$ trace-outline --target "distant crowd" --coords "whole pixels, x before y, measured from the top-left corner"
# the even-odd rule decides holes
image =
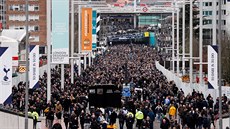
[[[61,82],[60,68],[57,66],[51,70],[51,92],[52,94],[51,101],[47,103],[46,93],[47,83],[47,73],[45,72],[43,76],[40,76],[39,84],[39,88],[30,90],[29,97],[29,106],[31,114],[35,111],[38,115],[34,115],[34,125],[36,126],[37,117],[46,116],[46,125],[51,128],[55,119],[59,122],[63,120],[66,126],[70,129],[76,129],[81,127],[81,129],[106,129],[110,124],[111,126],[118,121],[120,129],[121,129],[125,126],[129,129],[133,129],[134,125],[139,129],[154,129],[154,122],[160,122],[160,129],[180,129],[180,126],[191,129],[200,128],[210,129],[211,125],[215,127],[216,126],[215,122],[218,117],[218,112],[219,110],[218,99],[214,101],[212,96],[204,97],[204,94],[194,90],[191,94],[185,95],[182,89],[178,89],[174,82],[167,80],[165,76],[155,67],[155,61],[165,57],[153,48],[142,44],[125,44],[110,46],[103,55],[96,56],[93,65],[84,69],[79,77],[76,71],[74,78],[74,84],[71,84],[70,79],[70,71],[69,67],[65,67],[65,88],[61,89]],[[96,84],[113,84],[119,87],[123,87],[123,84],[129,84],[131,89],[131,97],[128,98],[122,97],[122,108],[118,109],[109,107],[103,110],[97,106],[93,109],[89,109],[88,104],[88,87]],[[13,96],[11,107],[23,112],[25,105],[25,83],[21,82],[17,86],[13,86],[12,91]],[[229,112],[230,104],[225,94],[222,99],[223,105],[223,113]]]

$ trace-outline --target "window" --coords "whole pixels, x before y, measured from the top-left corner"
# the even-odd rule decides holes
[[[9,8],[9,10],[13,11],[14,9],[12,5],[10,5]]]
[[[25,5],[20,5],[20,11],[25,11]]]
[[[226,15],[226,10],[222,10],[222,15]]]
[[[39,11],[39,6],[37,5],[34,6],[34,11]]]
[[[39,42],[39,36],[35,36],[34,42]]]
[[[39,53],[41,54],[45,54],[45,47],[43,46],[39,46]]]
[[[39,31],[39,26],[34,26],[34,31]]]
[[[207,2],[205,2],[205,6],[209,6],[209,3]]]
[[[209,2],[209,6],[212,6],[212,2]]]
[[[24,26],[20,26],[19,29],[24,29]]]
[[[212,11],[209,11],[209,15],[212,15]]]
[[[222,25],[226,25],[226,20],[222,20]]]
[[[19,11],[19,6],[17,5],[14,6],[14,11]]]

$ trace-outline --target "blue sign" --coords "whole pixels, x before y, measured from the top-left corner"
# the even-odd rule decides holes
[[[131,95],[130,88],[126,87],[124,89],[123,87],[122,96],[125,97],[130,97]]]
[[[96,31],[97,21],[96,23],[97,18],[97,14],[96,10],[93,10],[92,13],[92,50],[96,50],[97,45],[96,42]]]
[[[69,0],[52,0],[52,37],[51,35],[52,41],[52,63],[61,64],[69,64]]]

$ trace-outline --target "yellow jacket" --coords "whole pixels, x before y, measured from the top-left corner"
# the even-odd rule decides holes
[[[171,106],[169,110],[169,115],[174,116],[176,115],[176,108],[173,106]]]

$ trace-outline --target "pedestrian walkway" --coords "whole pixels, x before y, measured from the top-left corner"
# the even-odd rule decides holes
[[[44,117],[40,118],[41,122],[39,123],[38,124],[37,129],[48,129],[45,124],[45,118]],[[154,129],[160,129],[160,123],[156,121],[154,123]],[[64,122],[63,121],[62,119],[61,126],[62,124],[62,129],[66,129],[65,126]],[[116,123],[116,127],[118,127],[115,129],[119,129],[119,124],[117,119]],[[137,127],[135,127],[136,123],[134,123],[134,129],[137,129]],[[57,121],[55,118],[54,123],[57,123]],[[125,125],[124,128],[125,129],[127,129]],[[81,129],[80,125],[79,128],[80,129]]]

